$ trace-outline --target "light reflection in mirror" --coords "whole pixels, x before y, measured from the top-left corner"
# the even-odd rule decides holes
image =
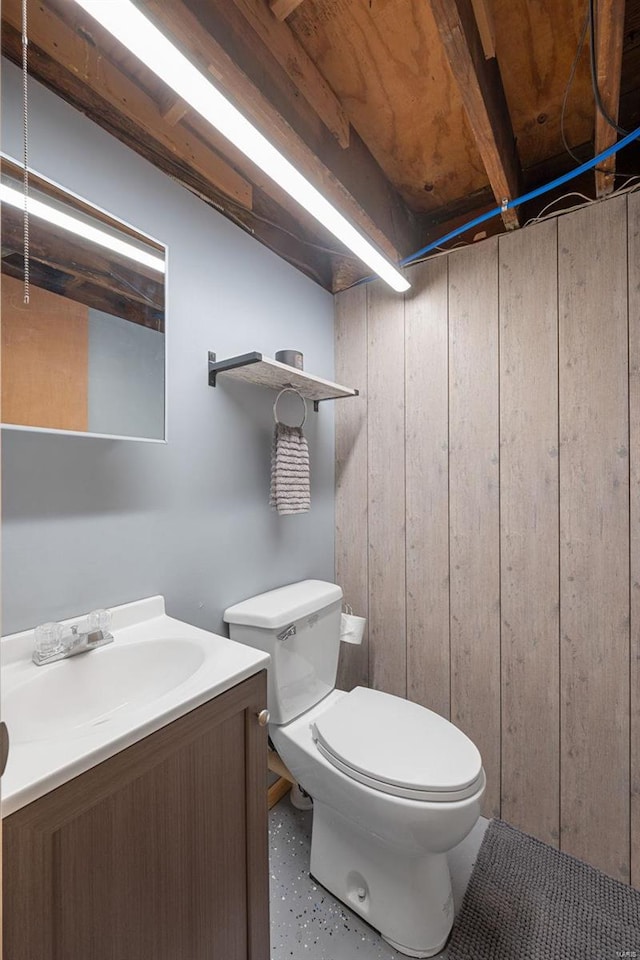
[[[30,172],[29,208],[30,232],[30,303],[23,303],[24,261],[22,170],[15,161],[2,157],[0,187],[2,206],[2,393],[3,425],[16,429],[59,431],[152,440],[165,440],[165,287],[166,247],[37,174]]]

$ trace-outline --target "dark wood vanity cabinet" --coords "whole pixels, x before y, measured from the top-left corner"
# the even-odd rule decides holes
[[[266,704],[266,675],[263,671],[4,819],[4,960],[269,960],[267,807],[266,803],[267,733],[256,718]]]

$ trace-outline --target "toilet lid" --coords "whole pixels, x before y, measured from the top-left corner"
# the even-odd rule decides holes
[[[329,761],[349,776],[382,792],[409,798],[443,801],[463,799],[476,793],[484,783],[484,774],[479,751],[465,734],[444,718],[420,705],[379,691],[358,687],[346,695],[316,720],[313,726],[313,736],[319,750]]]

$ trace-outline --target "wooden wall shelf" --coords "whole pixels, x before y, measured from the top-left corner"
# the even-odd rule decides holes
[[[229,377],[255,383],[276,390],[291,387],[297,390],[304,397],[313,401],[314,409],[317,412],[319,401],[357,396],[359,390],[341,385],[310,374],[265,356],[257,351],[217,361],[215,353],[209,351],[209,385],[215,387],[218,376],[223,374]]]

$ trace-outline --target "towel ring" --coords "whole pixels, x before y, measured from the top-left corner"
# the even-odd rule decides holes
[[[298,427],[302,428],[306,422],[307,414],[307,407],[306,400],[298,390],[292,387],[285,387],[278,393],[273,406],[273,410],[274,420],[276,424],[282,423],[278,420],[277,407],[278,402],[283,395],[288,392],[294,393],[299,397],[303,404],[304,412],[302,420]]]

